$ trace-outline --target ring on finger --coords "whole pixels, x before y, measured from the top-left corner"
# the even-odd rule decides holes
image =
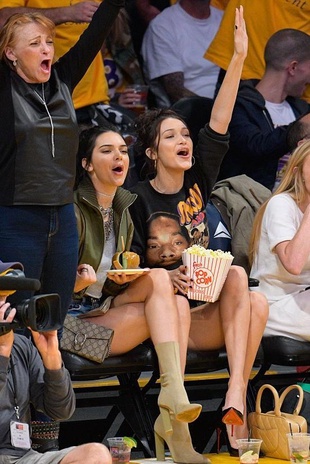
[[[81,272],[88,272],[88,268],[84,267],[82,269],[81,267]]]

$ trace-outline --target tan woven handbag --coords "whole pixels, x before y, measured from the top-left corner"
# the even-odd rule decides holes
[[[292,385],[286,388],[279,397],[277,390],[272,385],[264,384],[258,391],[256,402],[256,411],[248,414],[248,422],[252,437],[262,439],[261,450],[269,457],[290,460],[286,433],[307,432],[307,423],[305,418],[299,415],[300,410],[303,402],[303,389],[298,385]],[[281,412],[281,408],[286,395],[293,389],[299,390],[299,401],[293,414]],[[261,412],[261,399],[263,391],[267,389],[271,390],[274,397],[274,410],[264,413]]]
[[[103,362],[105,358],[109,355],[110,347],[114,333],[112,329],[101,326],[78,318],[70,315],[67,315],[64,322],[63,333],[60,344],[62,349],[99,363]]]

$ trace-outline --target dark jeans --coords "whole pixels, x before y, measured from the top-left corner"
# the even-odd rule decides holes
[[[0,259],[5,262],[18,261],[24,265],[24,271],[27,278],[39,279],[41,284],[40,294],[59,293],[61,300],[61,315],[63,321],[67,312],[72,296],[78,262],[78,236],[73,204],[61,206],[0,206]],[[34,292],[28,291],[20,291],[13,294],[9,299],[12,305],[32,296]]]

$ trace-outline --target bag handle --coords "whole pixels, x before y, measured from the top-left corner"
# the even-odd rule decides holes
[[[274,405],[275,403],[274,410],[275,416],[281,416],[279,395],[277,391],[272,385],[268,384],[263,384],[260,388],[257,395],[256,404],[256,413],[261,414],[261,400],[262,394],[264,390],[269,389],[272,393],[274,397]]]
[[[299,393],[299,399],[296,407],[294,411],[293,410],[293,414],[299,415],[303,402],[304,396],[304,392],[301,386],[296,384],[295,384],[287,387],[281,394],[279,399],[280,409],[282,408],[282,405],[287,394],[291,391],[295,389],[297,389]]]

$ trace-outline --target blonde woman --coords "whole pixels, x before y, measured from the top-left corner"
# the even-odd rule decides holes
[[[254,221],[251,242],[251,250],[250,257],[252,265],[251,276],[260,280],[260,289],[267,297],[270,310],[265,332],[266,336],[277,335],[286,336],[298,340],[310,341],[310,243],[309,239],[310,223],[310,141],[305,141],[293,152],[281,183],[268,201],[260,208]]]

